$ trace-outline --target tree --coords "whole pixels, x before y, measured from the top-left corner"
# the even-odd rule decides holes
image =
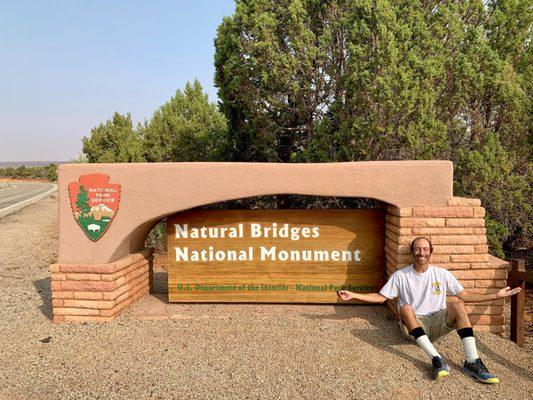
[[[530,177],[531,83],[533,79],[530,47],[532,14],[530,1],[509,0],[493,1],[474,0],[465,2],[452,1],[368,0],[353,1],[337,0],[238,0],[234,15],[224,19],[219,27],[215,44],[215,81],[221,101],[221,108],[228,120],[228,149],[232,160],[291,162],[310,162],[413,159],[448,159],[454,161],[456,168],[456,188],[461,195],[483,198],[490,218],[510,230],[494,240],[501,242],[520,230],[527,238],[531,234],[523,214],[511,212],[510,203],[503,202],[494,207],[489,203],[496,200],[483,194],[493,189],[494,179],[483,179],[480,186],[470,186],[468,180],[474,179],[479,163],[472,160],[496,148],[501,149],[499,162],[506,166],[497,169],[485,155],[480,162],[491,167],[491,174],[498,177],[498,190],[513,188],[513,209],[526,210],[529,203],[524,184]],[[511,214],[517,218],[509,225]]]
[[[91,130],[91,134],[89,138],[85,137],[82,139],[83,145],[83,151],[86,155],[89,162],[109,163],[120,162],[140,162],[144,161],[140,135],[132,128],[131,114],[123,115],[115,112],[112,119],[107,121],[105,124],[101,124]]]
[[[45,170],[46,172],[46,178],[53,182],[57,181],[58,176],[57,175],[57,170],[58,166],[56,164],[52,163],[47,166]]]
[[[88,194],[84,186],[80,186],[79,191],[77,198],[76,205],[81,215],[83,215],[87,214],[90,210],[89,204],[88,201]]]
[[[199,81],[195,80],[193,84],[187,83],[183,92],[177,89],[175,96],[157,110],[149,122],[145,122],[144,126],[140,128],[143,136],[144,153],[147,160],[151,162],[190,161],[205,161],[221,159],[224,153],[224,142],[226,127],[224,116],[217,110],[216,105],[209,103],[207,94],[205,94]]]

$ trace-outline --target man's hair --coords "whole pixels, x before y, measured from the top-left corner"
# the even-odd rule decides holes
[[[422,239],[426,240],[429,244],[430,248],[430,255],[433,251],[433,247],[431,241],[426,237],[417,237],[411,242],[410,247],[411,254],[414,254],[414,245],[416,241]]]

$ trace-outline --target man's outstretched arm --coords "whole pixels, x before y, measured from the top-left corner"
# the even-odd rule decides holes
[[[519,287],[512,289],[510,287],[506,287],[495,293],[485,294],[473,293],[466,291],[468,290],[463,290],[456,295],[461,300],[466,303],[473,302],[481,302],[500,299],[501,298],[509,297],[514,295],[520,292],[521,288]]]
[[[357,300],[369,303],[382,303],[389,299],[388,298],[378,293],[354,293],[346,290],[342,290],[337,292],[340,298],[345,301],[352,300]]]

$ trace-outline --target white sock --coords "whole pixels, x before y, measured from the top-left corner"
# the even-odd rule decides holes
[[[441,357],[429,339],[427,335],[422,335],[416,339],[417,344],[426,352],[431,359],[436,356]]]
[[[475,338],[473,336],[469,336],[461,339],[466,361],[469,362],[473,362],[478,358],[479,358],[475,342]]]

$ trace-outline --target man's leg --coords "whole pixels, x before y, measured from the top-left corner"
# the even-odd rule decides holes
[[[467,362],[475,362],[475,360],[479,358],[476,346],[472,327],[465,307],[463,302],[460,301],[447,304],[446,325],[449,327],[455,327],[459,336],[460,336],[465,356]]]
[[[438,380],[443,377],[449,375],[449,366],[444,361],[431,342],[417,319],[411,306],[407,304],[400,307],[400,318],[408,330],[410,335],[413,336],[417,343],[431,359],[434,370],[434,378]]]
[[[399,314],[401,319],[403,323],[407,328],[410,335],[413,336],[418,345],[432,358],[436,356],[440,358],[440,355],[432,344],[423,328],[420,324],[415,315],[413,309],[409,304],[404,304],[400,309]]]
[[[447,304],[446,326],[455,326],[460,337],[462,344],[466,360],[463,366],[463,372],[485,383],[499,383],[499,379],[494,375],[490,373],[478,355],[472,327],[465,307],[462,301]]]

